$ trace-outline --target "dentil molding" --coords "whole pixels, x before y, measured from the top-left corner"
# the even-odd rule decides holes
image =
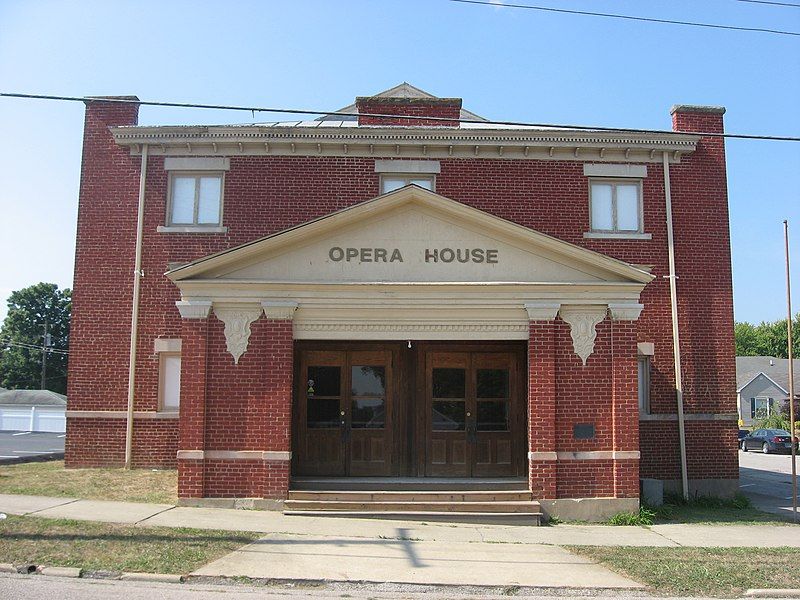
[[[599,306],[562,306],[559,311],[560,316],[570,327],[574,350],[581,359],[584,367],[589,356],[593,353],[596,336],[596,325],[604,320],[608,310],[606,305]]]
[[[224,330],[228,352],[233,356],[236,365],[240,357],[246,351],[251,333],[250,325],[261,316],[263,308],[259,307],[228,308],[214,307],[214,314],[224,323]]]

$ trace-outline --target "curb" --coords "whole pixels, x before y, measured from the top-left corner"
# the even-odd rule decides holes
[[[122,573],[119,578],[120,580],[153,582],[172,583],[183,583],[183,575],[152,573]]]
[[[80,578],[82,573],[82,568],[62,567],[45,567],[47,566],[37,569],[40,574],[46,576],[73,578]]]
[[[800,589],[748,589],[743,595],[743,597],[758,598],[800,598]]]
[[[115,579],[133,581],[169,583],[183,583],[185,579],[184,575],[156,573],[125,572],[121,573],[85,571],[81,568],[68,567],[23,565],[23,567],[17,567],[9,563],[0,563],[0,573],[10,573],[37,574],[52,577],[75,578],[96,578],[99,574],[101,579]]]
[[[6,459],[0,459],[0,466],[13,465],[27,463],[33,463],[55,461],[64,459],[64,452],[57,452],[59,453],[54,453],[39,455],[23,456]]]

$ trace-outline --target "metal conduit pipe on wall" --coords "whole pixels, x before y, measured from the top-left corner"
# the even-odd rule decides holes
[[[676,398],[677,404],[677,413],[681,466],[682,488],[683,497],[688,500],[689,496],[684,412],[680,346],[678,315],[675,257],[672,208],[668,152],[662,152],[663,162],[667,234],[669,258],[669,273],[671,308]]]
[[[142,247],[144,212],[148,151],[148,144],[142,146],[141,159],[140,182],[138,202],[137,225],[133,287],[130,346],[126,427],[125,454],[125,468],[130,470],[132,461],[135,373],[137,352],[138,320],[141,280],[144,275],[141,268],[142,256]]]

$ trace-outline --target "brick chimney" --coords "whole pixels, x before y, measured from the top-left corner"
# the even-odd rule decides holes
[[[723,116],[727,110],[723,107],[717,106],[674,105],[671,110],[673,126],[673,130],[677,132],[697,132],[720,133],[724,133]]]
[[[371,96],[371,97],[356,97],[356,106],[359,114],[358,121],[359,125],[431,127],[459,127],[460,112],[462,104],[462,98],[416,98]],[[394,115],[416,118],[371,117],[367,114]]]

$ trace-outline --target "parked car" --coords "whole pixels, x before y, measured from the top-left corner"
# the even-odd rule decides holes
[[[745,438],[750,435],[751,431],[746,429],[739,429],[738,432],[738,443],[740,448],[744,448],[742,443]]]
[[[744,438],[741,443],[742,450],[746,452],[749,450],[761,450],[765,455],[774,452],[791,452],[791,434],[785,430],[775,429],[757,429],[751,434]],[[797,444],[797,438],[795,438],[795,444]]]

